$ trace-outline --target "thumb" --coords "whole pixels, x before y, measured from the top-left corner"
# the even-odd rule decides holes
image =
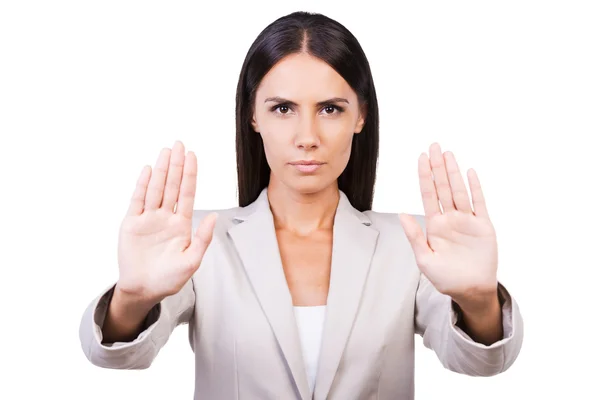
[[[206,251],[212,240],[214,229],[218,215],[216,212],[212,212],[200,222],[190,245],[184,252],[189,261],[189,264],[198,268]]]
[[[414,252],[417,260],[423,260],[424,258],[432,253],[424,233],[420,225],[413,216],[405,213],[400,213],[399,218],[402,226]]]

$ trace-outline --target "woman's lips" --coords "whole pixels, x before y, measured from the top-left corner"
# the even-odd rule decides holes
[[[324,164],[323,162],[313,161],[297,161],[295,162],[289,163],[294,167],[300,172],[305,173],[312,173],[316,171]]]

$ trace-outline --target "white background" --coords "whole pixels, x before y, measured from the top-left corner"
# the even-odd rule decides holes
[[[115,371],[92,366],[85,358],[78,339],[79,320],[88,302],[117,278],[116,249],[118,228],[142,165],[153,165],[161,148],[179,139],[199,156],[197,208],[223,208],[236,206],[234,98],[239,69],[251,42],[270,21],[297,9],[320,12],[340,21],[356,35],[371,62],[380,105],[381,123],[381,152],[374,207],[375,211],[422,213],[416,168],[418,155],[434,141],[455,152],[463,173],[471,166],[478,171],[500,242],[500,278],[519,302],[525,319],[525,341],[518,361],[504,374],[490,378],[469,378],[444,370],[434,354],[418,341],[416,372],[417,399],[458,399],[599,398],[598,299],[598,186],[597,143],[600,132],[600,14],[597,1],[451,1],[395,2],[393,10],[382,2],[308,2],[254,1],[238,6],[222,3],[135,1],[3,1],[0,6],[0,94],[1,252],[1,371],[0,399],[191,399],[194,388],[193,357],[184,327],[178,327],[148,371]]]

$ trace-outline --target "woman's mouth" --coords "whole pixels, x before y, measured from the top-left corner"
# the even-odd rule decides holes
[[[293,166],[300,172],[305,173],[312,173],[318,170],[325,163],[320,161],[314,160],[298,160],[300,161],[296,161],[289,163]]]

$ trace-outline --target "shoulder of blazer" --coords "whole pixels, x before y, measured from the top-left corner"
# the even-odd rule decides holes
[[[208,216],[211,212],[215,212],[219,214],[219,218],[220,216],[229,217],[233,218],[233,217],[238,211],[242,209],[242,207],[231,207],[233,208],[219,209],[193,209],[193,218],[194,222],[200,222],[204,217]]]
[[[372,222],[374,227],[382,230],[389,229],[397,229],[398,227],[402,228],[399,217],[399,213],[382,212],[378,212],[369,210],[363,212]],[[424,215],[420,214],[413,214],[409,213],[407,214],[413,216],[416,220],[421,226],[423,229],[425,226],[425,219]]]
[[[193,213],[192,222],[193,231],[195,231],[201,221],[212,212],[216,212],[218,214],[218,218],[216,222],[215,232],[219,232],[224,233],[234,222],[234,216],[238,213],[244,208],[238,206],[234,207],[221,209],[194,209]]]

